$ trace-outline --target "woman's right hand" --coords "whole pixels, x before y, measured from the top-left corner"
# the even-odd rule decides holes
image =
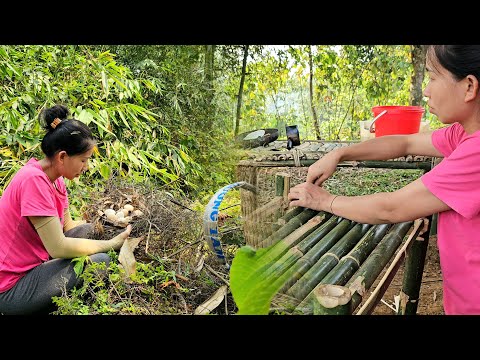
[[[115,240],[115,244],[114,249],[116,250],[120,249],[123,244],[130,234],[132,227],[131,225],[128,225],[125,230],[121,233],[115,236],[112,240]]]
[[[306,182],[321,186],[324,181],[326,180],[335,172],[337,165],[340,161],[340,156],[337,151],[333,151],[328,153],[309,167],[306,179]]]

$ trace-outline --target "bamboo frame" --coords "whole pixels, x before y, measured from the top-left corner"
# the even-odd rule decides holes
[[[431,231],[432,215],[427,218],[416,220],[411,233],[373,292],[357,314],[371,314],[393,279],[401,264],[405,263],[405,269],[401,294],[401,305],[397,314],[415,314],[417,310],[418,300],[429,237]],[[263,247],[267,246],[291,235],[289,242],[296,245],[288,250],[282,269],[282,277],[289,273],[292,277],[288,284],[281,289],[280,293],[291,294],[291,288],[298,279],[298,271],[303,269],[300,277],[313,266],[317,263],[318,259],[310,258],[306,255],[321,243],[323,238],[314,239],[309,249],[302,249],[303,242],[309,238],[318,228],[299,239],[296,230],[307,222],[315,215],[304,208],[294,208],[281,215],[272,227],[275,231],[259,245]],[[300,304],[304,303],[307,298],[311,299],[315,314],[352,314],[362,297],[359,293],[359,289],[365,290],[364,278],[360,276],[354,279],[351,275],[356,267],[359,272],[361,268],[361,261],[357,260],[353,267],[345,263],[346,275],[339,273],[335,274],[331,273],[340,266],[340,261],[307,296]],[[406,161],[360,161],[339,163],[338,167],[354,167],[400,169],[421,169],[427,172],[433,167],[432,161],[420,161],[416,159],[412,162]],[[287,194],[290,186],[286,177],[279,173],[276,177],[276,197],[282,196],[288,204]],[[333,296],[349,297],[349,302],[340,301],[333,307],[325,306],[325,301],[321,302],[322,296],[332,296],[331,287],[340,287],[341,291],[334,292]],[[263,161],[254,164],[258,167],[297,166],[293,160]],[[427,224],[426,240],[419,236],[420,223]],[[310,166],[319,159],[300,159],[300,166]],[[348,282],[348,273],[351,278]]]
[[[370,160],[366,161],[342,162],[336,166],[343,167],[375,168],[400,169],[422,169],[426,171],[431,169],[431,161],[415,161],[411,162],[401,161],[377,161]],[[295,161],[293,160],[284,160],[280,161],[263,161],[255,163],[255,167],[276,167],[280,166],[291,167],[296,166]],[[307,167],[315,163],[319,159],[300,159],[300,166]]]
[[[370,315],[380,300],[390,284],[403,261],[413,242],[418,236],[425,221],[425,219],[417,219],[414,223],[413,229],[402,247],[398,252],[373,292],[362,306],[357,312],[356,315]]]

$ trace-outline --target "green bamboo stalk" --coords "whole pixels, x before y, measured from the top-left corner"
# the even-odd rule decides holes
[[[429,236],[431,228],[432,220],[431,215],[428,219],[423,237],[417,237],[408,251],[406,256],[405,269],[403,279],[402,290],[400,294],[400,304],[398,314],[401,315],[415,315],[417,311],[418,303],[425,260],[429,240]]]
[[[420,161],[409,162],[403,161],[360,161],[355,163],[355,167],[364,168],[376,168],[399,169],[414,169],[431,170],[431,162],[427,161],[420,162]],[[278,167],[279,165],[292,167],[296,165],[294,160],[284,160],[280,161],[263,161],[255,163],[255,166],[260,167]],[[300,166],[309,166],[315,163],[318,159],[300,159]],[[340,163],[336,166],[341,167],[352,167],[352,165],[348,163],[344,164]]]
[[[300,251],[305,254],[322,238],[341,223],[346,224],[342,226],[349,226],[348,230],[349,229],[354,226],[355,223],[347,219],[342,218],[337,216],[330,216],[325,222],[313,232],[303,239],[297,246]],[[324,214],[328,217],[329,212]]]
[[[346,284],[345,286],[351,287],[360,277],[362,292],[368,291],[378,276],[389,261],[402,242],[404,237],[412,226],[413,222],[409,221],[410,222],[395,223],[372,252]],[[351,306],[353,312],[362,301],[362,296],[356,291],[352,293]]]
[[[327,283],[331,284],[344,285],[353,274],[360,266],[363,262],[383,238],[392,224],[380,224],[375,226],[371,236],[366,236],[359,241],[357,245],[345,256],[341,259],[336,267],[328,274],[323,278],[322,283]]]
[[[293,218],[284,226],[266,238],[260,243],[259,247],[267,247],[286,237],[296,229],[307,222],[309,220],[316,215],[319,214],[319,211],[305,208],[301,213]]]
[[[333,216],[319,228],[297,245],[298,250],[302,253],[303,257],[298,260],[288,271],[288,280],[279,291],[279,293],[284,293],[310,269],[322,255],[328,251],[331,247],[355,225],[355,223],[347,219],[340,218]]]
[[[322,256],[287,292],[287,294],[294,297],[299,300],[303,300],[338,263],[340,258],[347,253],[360,241],[366,238],[371,238],[367,235],[371,233],[375,234],[375,232],[368,231],[371,225],[357,223],[354,227],[347,232],[336,244],[332,246],[328,252],[322,255]]]
[[[325,213],[314,217],[298,228],[285,238],[274,244],[266,253],[271,257],[272,261],[275,261],[270,268],[266,271],[265,276],[275,275],[275,278],[279,276],[294,262],[303,255],[295,246],[297,244],[314,231],[320,226],[325,218]]]
[[[438,216],[438,212],[437,214],[433,214],[431,217],[431,221],[432,223],[430,228],[430,232],[429,237],[437,235],[437,228]]]
[[[288,211],[281,217],[277,220],[278,225],[282,226],[284,225],[294,217],[300,214],[306,208],[297,206]]]
[[[360,267],[360,265],[367,257],[381,240],[390,227],[390,224],[381,224],[371,227],[370,229],[347,255],[343,256],[333,268],[328,268],[326,264],[327,269],[332,269],[326,274],[322,273],[322,278],[315,282],[315,283],[304,296],[305,291],[301,292],[304,298],[297,308],[304,313],[312,313],[313,309],[312,302],[312,289],[320,283],[327,284],[344,285],[355,271]]]
[[[366,291],[370,288],[385,265],[390,262],[389,266],[371,294],[367,300],[358,311],[356,315],[370,314],[381,299],[405,258],[407,252],[423,227],[424,219],[416,219],[411,231],[404,231],[401,229],[397,236],[394,231],[400,229],[392,227],[390,231],[349,281],[346,285],[352,290],[352,311],[356,309],[361,302]],[[408,232],[409,234],[407,240],[403,242],[402,249],[396,250],[401,242],[400,238]],[[396,252],[395,258],[390,261],[390,257]],[[380,263],[375,265],[376,261]],[[372,265],[375,267],[372,271]],[[376,253],[379,253],[377,257]]]
[[[276,191],[275,195],[283,197],[284,195],[285,182],[284,177],[285,174],[279,173],[278,173],[275,175]]]
[[[314,290],[313,297],[313,315],[350,315],[351,311],[349,305],[351,298],[351,292],[349,288],[344,286],[328,284],[321,284]]]
[[[282,197],[283,201],[282,205],[278,207],[273,220],[271,224],[271,232],[264,237],[267,237],[272,233],[278,230],[282,225],[277,221],[285,215],[285,208],[288,203],[288,194],[290,187],[290,175],[286,173],[277,173],[275,176],[276,189],[275,193],[277,197]]]

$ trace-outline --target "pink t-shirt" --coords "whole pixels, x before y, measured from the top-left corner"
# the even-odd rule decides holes
[[[468,136],[460,124],[455,123],[450,126],[432,132],[432,141],[434,146],[444,155],[444,159],[430,171],[421,177],[424,184],[433,194],[447,204],[452,210],[439,213],[437,227],[440,261],[443,277],[443,286],[444,308],[446,314],[480,314],[480,166],[480,130]]]
[[[0,293],[13,287],[18,280],[26,274],[26,272],[46,261],[49,260],[49,255],[40,238],[27,216],[54,216],[59,217],[62,225],[64,212],[68,205],[67,190],[62,176],[55,181],[58,191],[52,184],[37,160],[32,157],[15,175],[3,193],[0,200]]]

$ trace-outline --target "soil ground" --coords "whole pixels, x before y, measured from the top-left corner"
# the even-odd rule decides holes
[[[419,301],[417,311],[417,315],[444,315],[443,304],[442,278],[436,236],[430,236],[425,262]],[[394,308],[394,300],[396,295],[399,295],[402,285],[404,266],[402,265],[395,276],[382,298],[383,300]],[[380,301],[371,315],[390,315],[395,314],[394,310]],[[371,290],[374,290],[373,285]]]

